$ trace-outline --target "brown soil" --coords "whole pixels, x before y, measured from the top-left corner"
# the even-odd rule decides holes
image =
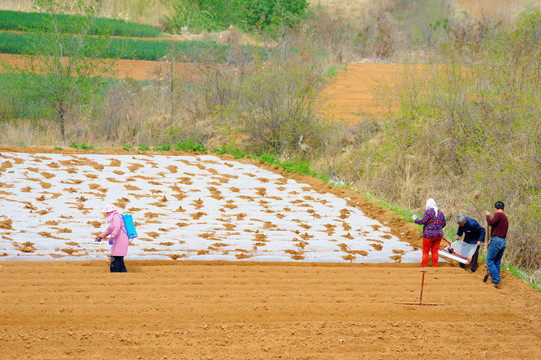
[[[116,359],[406,359],[432,358],[541,359],[541,295],[513,277],[505,276],[503,289],[498,290],[482,282],[483,269],[472,275],[449,265],[426,272],[422,302],[426,304],[442,303],[438,306],[402,305],[395,302],[419,302],[422,275],[416,265],[398,264],[375,265],[191,262],[137,262],[127,260],[128,274],[109,274],[107,262],[0,262],[0,338],[2,359],[103,359],[112,355]]]
[[[127,78],[135,80],[141,80],[155,78],[157,75],[162,74],[169,69],[170,64],[165,62],[142,60],[124,60],[122,59],[117,61],[116,65],[112,73],[114,77],[121,78]],[[13,66],[23,67],[29,63],[29,56],[14,55],[8,54],[0,54],[0,64],[6,62]],[[187,74],[192,65],[191,64],[177,63],[174,68],[175,73]],[[4,70],[0,65],[0,71]]]
[[[426,273],[421,304],[419,306],[422,274],[418,264],[340,264],[182,261],[182,255],[171,261],[133,261],[128,256],[126,262],[129,272],[125,274],[110,274],[108,261],[28,261],[0,261],[0,359],[101,359],[112,356],[117,359],[405,359],[433,358],[541,359],[541,294],[504,272],[501,290],[481,281],[487,269],[483,266],[472,275],[453,265],[443,263]],[[415,226],[393,217],[391,212],[365,201],[361,196],[347,190],[331,187],[311,178],[294,176],[296,180],[318,191],[328,191],[349,199],[352,206],[358,206],[365,214],[387,224],[400,239],[419,245],[419,233]],[[0,148],[0,151],[23,151],[29,153],[58,152],[51,148]],[[299,240],[297,250],[292,256],[301,256],[304,241]],[[108,148],[101,153],[120,154],[124,150]],[[85,151],[66,149],[63,153],[80,153]],[[34,244],[28,243],[26,247],[31,250]],[[407,306],[396,302],[415,303]],[[261,237],[260,242],[272,240]]]
[[[381,116],[394,108],[385,103],[385,99],[377,94],[384,90],[392,90],[397,83],[403,67],[397,64],[360,63],[358,64],[349,65],[346,70],[341,71],[322,92],[320,96],[323,101],[323,114],[330,118],[341,121],[347,124],[351,124],[356,123],[367,117]]]

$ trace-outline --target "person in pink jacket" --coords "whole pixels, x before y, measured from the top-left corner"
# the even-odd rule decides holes
[[[124,257],[126,256],[129,244],[129,240],[121,213],[118,212],[114,204],[107,204],[103,212],[107,214],[106,222],[109,223],[108,228],[95,240],[98,242],[110,235],[109,244],[112,245],[111,250],[111,256],[110,271],[113,272],[128,272],[127,271],[124,261]]]

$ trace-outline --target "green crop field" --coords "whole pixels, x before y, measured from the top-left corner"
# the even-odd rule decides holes
[[[137,37],[159,37],[163,36],[162,32],[159,28],[148,25],[144,25],[120,20],[103,18],[97,18],[95,23],[90,32],[91,35],[105,35]],[[0,10],[0,30],[34,32],[44,28],[49,20],[47,14]],[[65,23],[70,19],[70,15],[57,15],[60,26]]]
[[[180,58],[187,61],[200,59],[202,55],[212,52],[213,56],[213,61],[221,62],[225,60],[229,46],[218,44],[214,42],[190,41],[156,40],[151,40],[111,38],[107,52],[103,54],[103,58],[114,58],[118,54],[122,54],[121,59],[127,59],[150,60],[155,61],[160,59],[174,50],[175,54],[180,54]],[[32,41],[36,38],[43,35],[32,33],[23,34],[19,33],[0,32],[0,53],[26,55],[42,55],[35,52],[32,47]],[[253,55],[259,52],[264,56],[265,50],[254,47],[245,47],[246,52]]]

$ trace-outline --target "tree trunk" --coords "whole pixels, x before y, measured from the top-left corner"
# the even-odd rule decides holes
[[[59,115],[60,127],[61,135],[63,142],[65,139],[65,110],[63,106],[62,105],[60,106]]]

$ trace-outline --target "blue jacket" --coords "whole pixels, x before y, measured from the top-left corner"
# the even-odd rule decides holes
[[[484,228],[480,226],[480,224],[475,220],[469,217],[465,217],[466,221],[465,226],[459,226],[457,232],[457,236],[462,236],[462,234],[465,234],[463,241],[469,244],[474,244],[478,242],[476,241],[484,242],[486,233]]]

